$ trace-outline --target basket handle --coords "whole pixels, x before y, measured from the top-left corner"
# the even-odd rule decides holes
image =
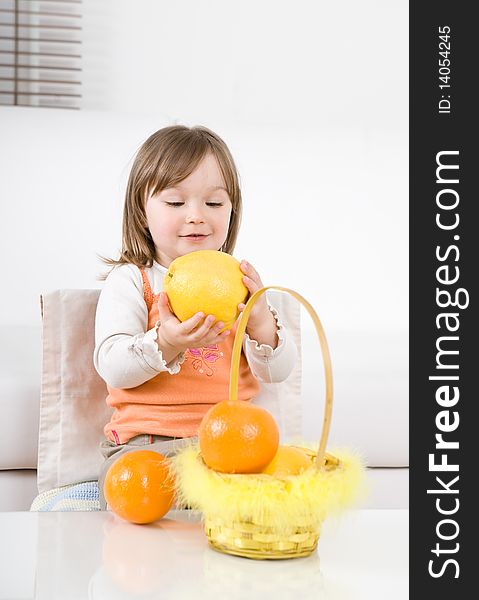
[[[242,348],[243,339],[248,319],[253,306],[259,297],[268,290],[275,290],[289,293],[303,305],[313,320],[320,342],[324,367],[326,389],[325,394],[325,404],[322,430],[321,435],[318,452],[315,461],[315,465],[318,470],[323,467],[326,451],[326,447],[330,429],[332,410],[333,392],[331,360],[328,345],[322,325],[318,316],[311,304],[303,297],[293,290],[284,287],[274,286],[268,286],[257,290],[249,299],[239,318],[233,348],[230,375],[229,400],[238,400],[238,385],[240,357]]]

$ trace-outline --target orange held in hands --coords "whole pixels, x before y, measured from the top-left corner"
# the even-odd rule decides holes
[[[179,257],[172,261],[163,282],[163,289],[167,294],[172,309],[178,319],[182,322],[189,319],[198,312],[202,312],[206,315],[214,315],[218,321],[222,321],[224,325],[223,331],[232,327],[239,314],[238,304],[245,302],[248,295],[248,290],[243,282],[243,273],[240,268],[240,263],[232,256],[223,252],[211,250],[199,250]]]
[[[304,451],[299,448],[291,446],[280,446],[274,458],[262,471],[263,474],[268,474],[281,477],[282,476],[297,475],[312,466],[312,461]]]
[[[139,450],[126,453],[113,463],[106,474],[104,486],[105,499],[113,512],[122,518],[133,523],[142,524],[154,522],[164,516],[172,506],[175,494],[175,485],[174,478],[170,470],[169,460],[165,456],[150,450]]]
[[[207,466],[217,471],[228,473],[259,473],[274,457],[278,448],[279,440],[279,430],[273,417],[269,412],[262,408],[243,401],[229,400],[218,403],[210,408],[203,418],[198,431],[201,454]]]

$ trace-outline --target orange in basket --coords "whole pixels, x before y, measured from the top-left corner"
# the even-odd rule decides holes
[[[223,473],[258,473],[271,462],[277,452],[279,441],[279,431],[273,416],[265,409],[245,402],[228,400],[219,403],[210,408],[203,418],[198,431],[199,443],[203,459],[210,468]]]
[[[312,466],[312,460],[303,449],[291,446],[280,446],[274,458],[262,471],[262,473],[277,476],[281,476],[296,475]]]

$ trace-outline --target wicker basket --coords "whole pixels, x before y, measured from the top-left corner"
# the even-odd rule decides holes
[[[220,473],[207,468],[197,447],[180,451],[175,460],[179,502],[189,505],[202,511],[206,536],[210,545],[218,551],[239,556],[257,559],[283,559],[307,556],[316,550],[322,521],[328,512],[341,509],[354,501],[361,482],[363,469],[359,457],[338,453],[334,456],[325,452],[331,421],[333,392],[331,362],[326,338],[320,321],[312,306],[299,294],[287,288],[271,286],[260,289],[251,296],[238,322],[233,349],[230,378],[229,399],[237,401],[239,365],[243,337],[250,312],[257,299],[270,288],[291,294],[306,308],[314,323],[320,342],[324,366],[326,392],[323,425],[318,449],[301,448],[311,458],[311,468],[298,475],[281,477],[264,474],[230,474]],[[251,510],[249,499],[254,497],[256,510]]]

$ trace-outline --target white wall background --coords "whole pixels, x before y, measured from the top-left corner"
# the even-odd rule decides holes
[[[38,297],[42,291],[63,287],[100,287],[96,276],[102,268],[95,254],[116,255],[121,239],[121,211],[128,168],[136,148],[155,130],[170,123],[204,124],[217,131],[230,146],[240,171],[244,200],[244,218],[236,255],[252,261],[266,283],[293,287],[316,307],[332,343],[333,358],[351,387],[339,388],[338,410],[341,415],[341,394],[376,395],[384,404],[358,405],[348,419],[348,435],[365,409],[373,422],[379,415],[393,427],[400,423],[405,435],[400,450],[406,452],[407,394],[408,252],[408,113],[407,3],[403,0],[330,3],[314,0],[243,2],[208,1],[84,0],[84,109],[78,112],[43,109],[0,108],[0,250],[3,261],[3,292],[0,298],[0,326],[21,327],[40,324]],[[314,435],[319,425],[316,407],[309,407],[305,417],[305,433]],[[305,372],[317,371],[318,354],[306,359]],[[306,344],[314,344],[311,325],[305,321]]]

